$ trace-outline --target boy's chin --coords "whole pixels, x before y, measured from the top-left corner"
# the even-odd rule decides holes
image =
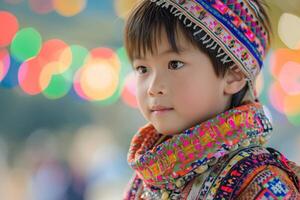
[[[164,127],[159,127],[154,125],[155,129],[159,132],[158,133],[165,135],[176,135],[180,133],[181,131],[177,129]]]

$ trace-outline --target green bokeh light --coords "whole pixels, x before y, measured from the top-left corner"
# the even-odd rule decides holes
[[[287,116],[289,122],[293,125],[299,127],[300,125],[300,113],[296,115],[293,115]]]
[[[38,32],[33,28],[24,28],[19,31],[15,36],[11,44],[11,53],[14,57],[20,61],[24,61],[37,55],[39,52],[41,48],[42,40],[40,33]]]
[[[264,85],[260,96],[259,97],[260,102],[265,105],[266,105],[270,104],[268,92],[270,91],[270,87],[274,81],[272,76],[269,71],[271,67],[270,65],[271,61],[271,57],[273,53],[273,52],[272,48],[267,55],[267,56],[264,62],[264,65],[260,73],[262,73],[263,77]]]
[[[87,49],[81,46],[77,45],[71,45],[70,48],[72,52],[72,62],[70,68],[65,72],[61,74],[57,74],[52,76],[50,82],[48,86],[43,92],[43,93],[47,98],[52,99],[58,99],[63,97],[68,94],[72,86],[73,82],[73,77],[76,71],[84,65],[84,63],[85,59],[89,52]]]
[[[77,45],[72,45],[70,46],[72,53],[72,63],[70,67],[73,72],[77,71],[80,68],[84,65],[84,62],[89,52],[87,49],[81,46]]]
[[[125,84],[125,80],[127,76],[131,71],[132,73],[132,66],[127,55],[126,51],[124,47],[122,47],[117,50],[117,55],[121,63],[120,79],[121,89],[122,90]]]
[[[48,86],[43,92],[43,93],[47,98],[52,99],[58,99],[64,97],[70,90],[72,86],[72,81],[69,80],[72,80],[72,74],[69,69],[68,71],[62,74],[54,75],[52,75],[51,80]]]

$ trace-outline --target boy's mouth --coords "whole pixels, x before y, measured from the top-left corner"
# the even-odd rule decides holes
[[[163,112],[169,111],[174,109],[170,107],[163,106],[157,105],[159,106],[152,106],[150,110],[152,112],[158,113],[159,111],[160,113]]]

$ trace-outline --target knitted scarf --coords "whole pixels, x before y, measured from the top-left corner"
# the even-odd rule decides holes
[[[186,180],[202,173],[208,168],[218,161],[218,159],[241,146],[246,147],[253,144],[264,144],[269,137],[272,126],[265,114],[262,105],[257,102],[253,103],[248,103],[226,111],[210,119],[195,126],[185,130],[179,134],[175,135],[159,144],[156,143],[165,136],[159,133],[150,122],[140,129],[133,137],[128,154],[128,162],[138,176],[143,181],[144,185],[152,190],[172,190],[180,188],[183,184],[178,183],[178,180],[182,180],[183,176]]]

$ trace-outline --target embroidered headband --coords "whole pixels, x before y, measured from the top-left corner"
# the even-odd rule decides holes
[[[223,64],[233,61],[246,76],[249,85],[250,93],[255,100],[258,98],[254,87],[255,79],[259,73],[262,67],[266,52],[269,47],[268,40],[268,33],[267,29],[261,21],[265,19],[264,18],[257,4],[252,0],[149,0],[160,6],[169,10],[171,14],[180,19],[186,27],[193,29],[193,34],[195,38],[199,38],[205,47],[217,51],[217,58],[219,58]]]

